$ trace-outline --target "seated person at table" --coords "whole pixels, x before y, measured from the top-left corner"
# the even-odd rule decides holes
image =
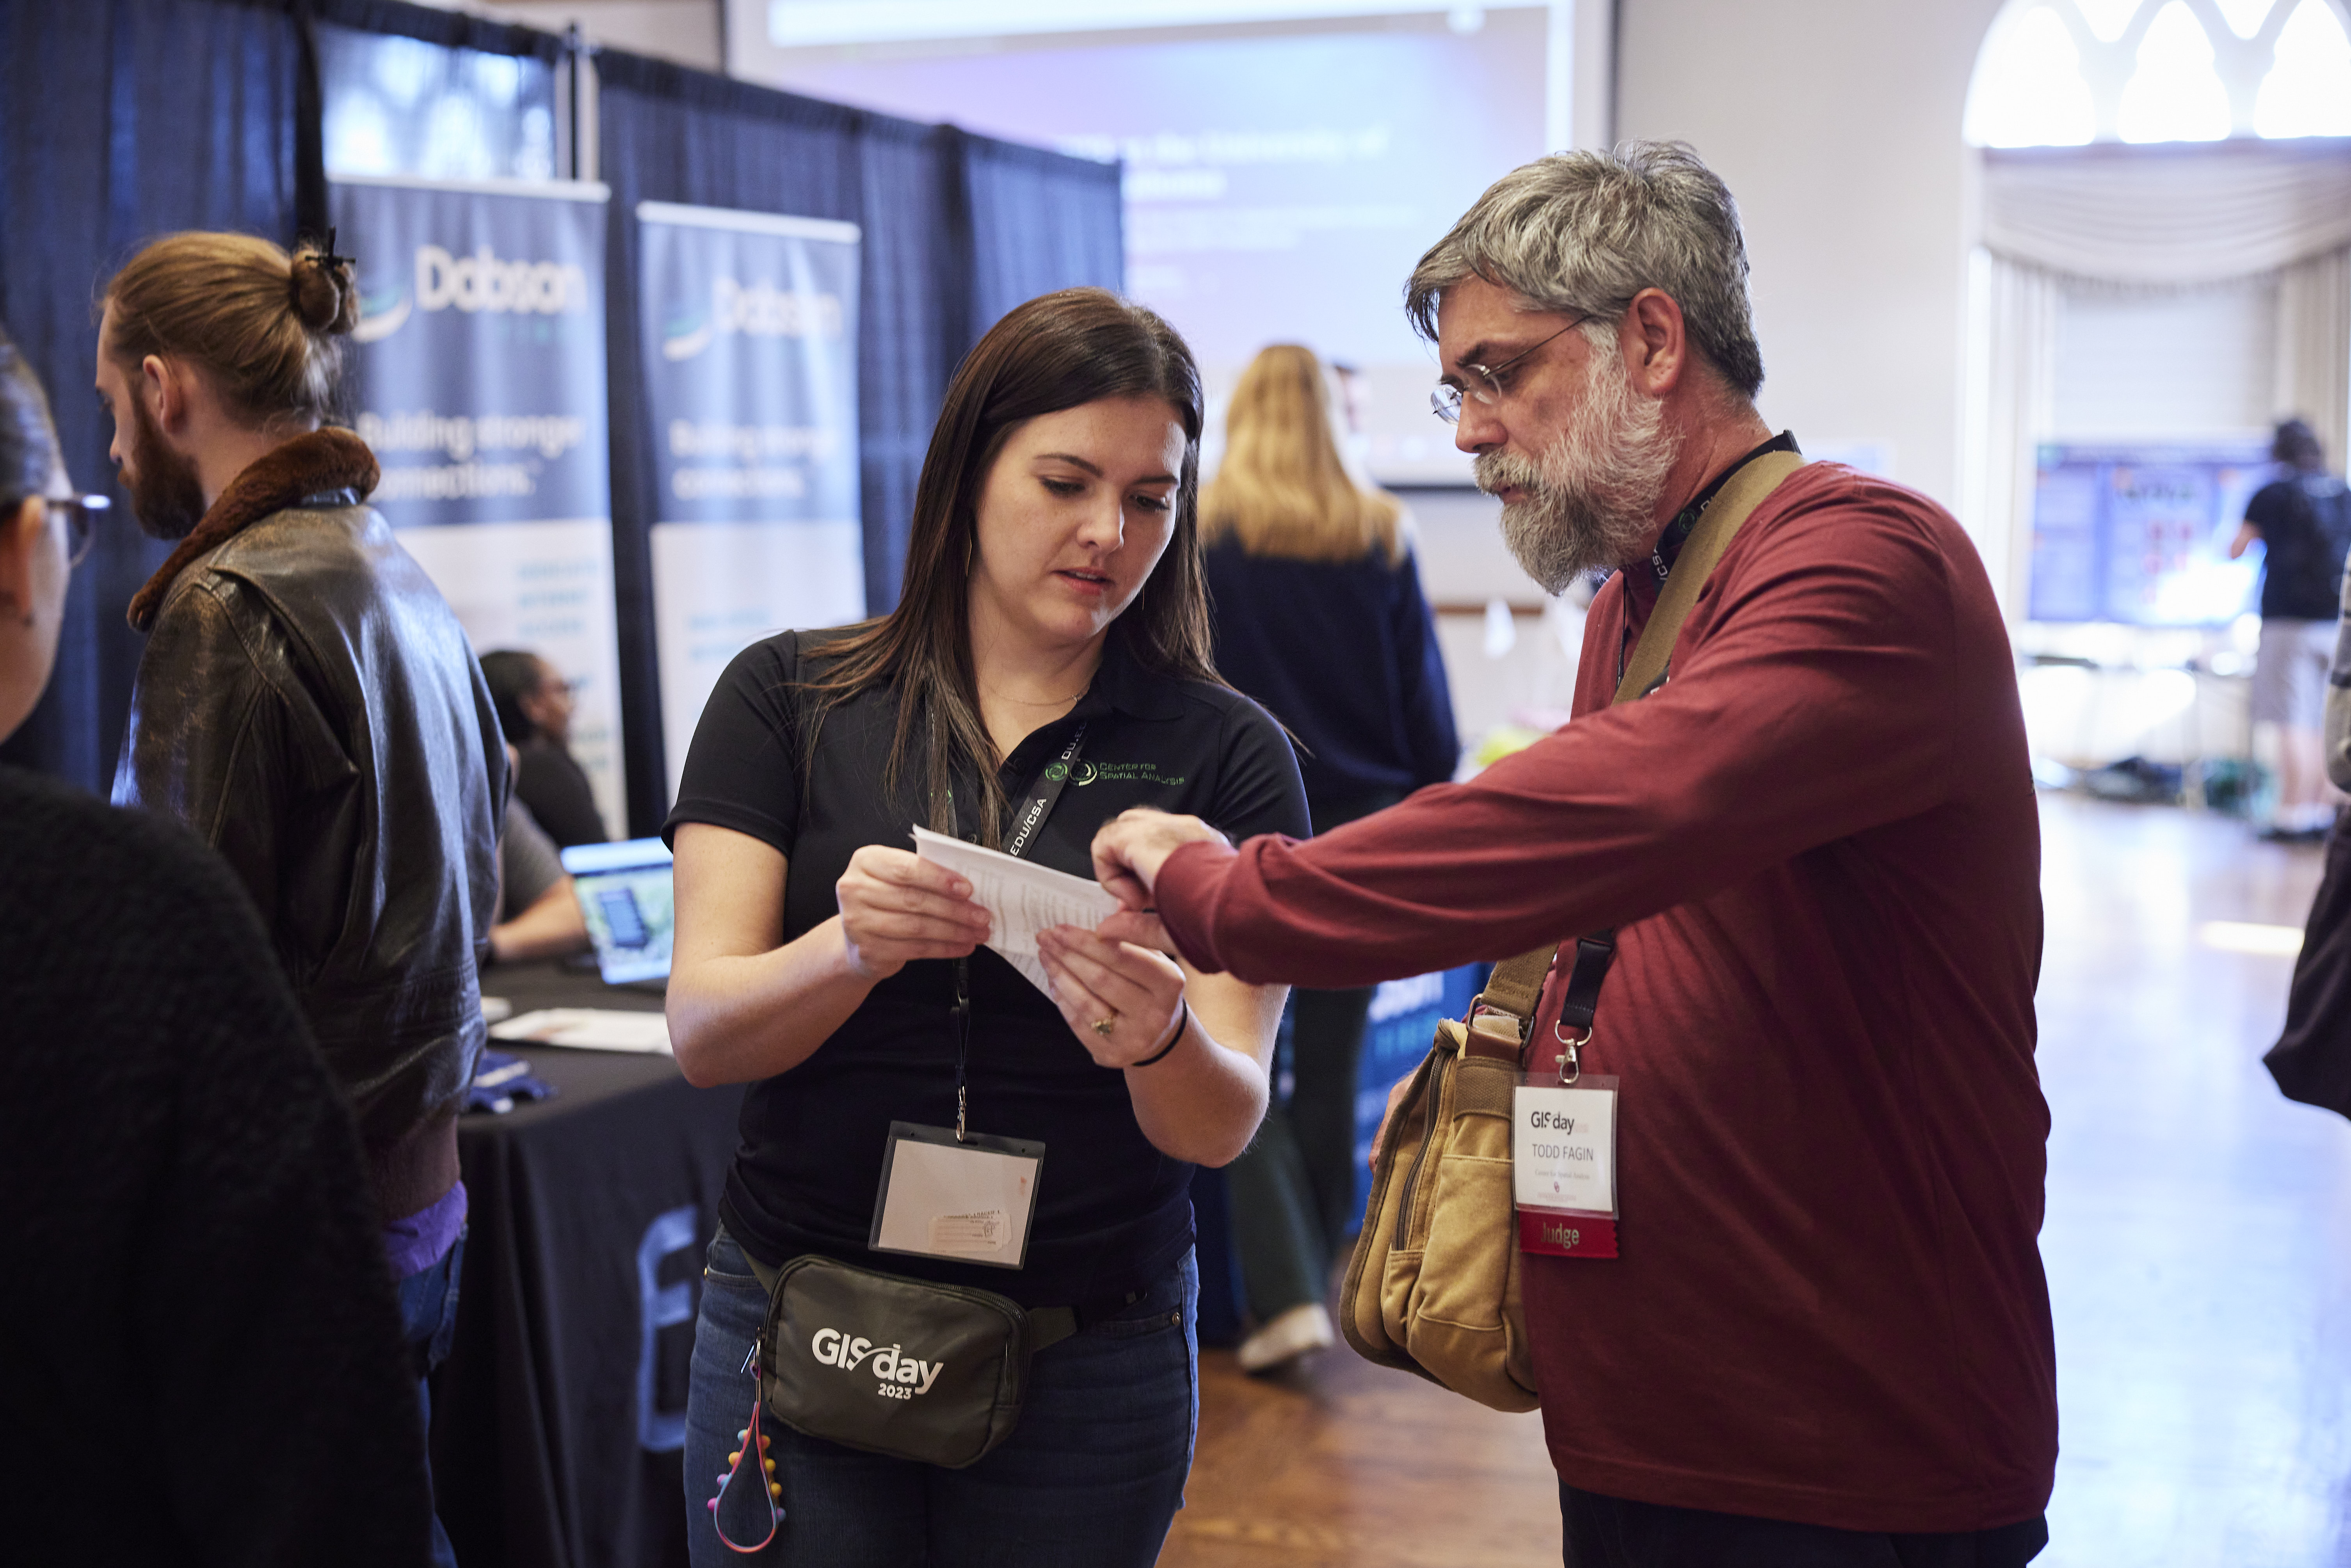
[[[518,750],[520,759],[515,777],[515,790],[559,848],[607,841],[611,837],[595,802],[589,778],[568,748],[574,706],[572,685],[550,664],[526,650],[494,650],[480,659],[507,742]]]
[[[562,956],[588,950],[591,941],[571,877],[563,868],[559,850],[517,795],[509,797],[500,839],[500,883],[498,922],[490,931],[491,959],[501,964]],[[516,766],[516,747],[507,746],[510,766]]]
[[[738,654],[701,716],[673,815],[678,936],[667,1010],[679,1064],[696,1084],[749,1083],[697,1319],[684,1464],[694,1562],[737,1562],[705,1511],[755,1399],[747,1360],[768,1301],[758,1274],[810,1252],[892,1275],[987,1289],[1030,1309],[1073,1309],[1079,1331],[1034,1354],[1020,1422],[1004,1444],[963,1469],[865,1453],[768,1423],[783,1519],[761,1561],[885,1565],[975,1561],[1148,1568],[1180,1501],[1196,1422],[1196,1280],[1187,1187],[1192,1166],[1231,1161],[1259,1125],[1283,990],[1193,975],[1159,954],[1058,925],[1037,943],[1051,997],[983,943],[991,925],[965,880],[908,850],[910,823],[1012,851],[1061,872],[1086,876],[1092,828],[1132,803],[1197,810],[1234,830],[1304,834],[1308,817],[1294,758],[1273,721],[1213,674],[1195,509],[1202,392],[1190,350],[1157,316],[1098,289],[1074,289],[1032,300],[999,320],[957,371],[937,423],[914,504],[903,599],[891,615],[841,631],[784,632]],[[969,1131],[1043,1143],[1026,1258],[1017,1270],[867,1247],[893,1121],[956,1128],[967,1082]]]
[[[8,1562],[33,1564],[235,1563],[261,1568],[333,1562],[407,1568],[425,1561],[433,1519],[422,1426],[401,1344],[400,1319],[350,1118],[317,1052],[250,905],[225,866],[185,832],[26,771],[0,767],[0,1225],[14,1275],[0,1309],[0,1524]],[[0,738],[25,721],[50,674],[71,563],[89,543],[89,517],[68,481],[41,390],[14,347],[0,336]]]

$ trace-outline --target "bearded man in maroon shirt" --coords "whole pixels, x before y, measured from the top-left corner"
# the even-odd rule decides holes
[[[1982,564],[1954,519],[1919,494],[1830,463],[1797,466],[1737,529],[1677,637],[1667,680],[1640,701],[1609,706],[1619,674],[1706,503],[1745,465],[1795,444],[1761,422],[1743,242],[1730,193],[1686,146],[1636,143],[1542,159],[1499,181],[1416,268],[1406,308],[1444,366],[1438,396],[1521,564],[1552,593],[1594,569],[1616,569],[1590,608],[1572,723],[1464,783],[1435,787],[1308,843],[1265,836],[1234,846],[1197,820],[1130,811],[1101,832],[1096,867],[1131,908],[1115,928],[1249,982],[1347,988],[1566,941],[1534,1022],[1550,1032],[1582,933],[1616,933],[1583,1071],[1616,1077],[1617,1257],[1526,1256],[1524,1301],[1571,1566],[2007,1568],[2041,1550],[2057,1443],[2052,1326],[2039,1252],[2048,1114],[2035,1075],[2033,998],[2042,943],[2036,811],[2009,642]]]

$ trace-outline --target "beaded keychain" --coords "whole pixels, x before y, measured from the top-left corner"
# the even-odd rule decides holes
[[[747,1554],[761,1551],[774,1540],[785,1512],[778,1505],[781,1487],[774,1479],[775,1462],[768,1454],[770,1438],[760,1430],[763,1393],[757,1366],[759,1345],[756,1340],[743,1369],[754,1375],[754,1400],[747,1427],[737,1434],[739,1448],[728,1457],[729,1470],[716,1478],[719,1490],[705,1505],[712,1515],[714,1527],[723,1543],[735,1552]],[[754,1543],[739,1544],[727,1535],[720,1516],[724,1499],[743,1472],[746,1458],[753,1460],[752,1474],[765,1483],[760,1500],[770,1515],[767,1533]]]

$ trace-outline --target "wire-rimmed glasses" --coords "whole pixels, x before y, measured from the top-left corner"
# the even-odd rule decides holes
[[[1491,406],[1506,392],[1504,378],[1512,369],[1554,340],[1595,318],[1583,312],[1567,325],[1496,366],[1466,364],[1461,368],[1472,378],[1468,386],[1441,384],[1430,392],[1431,412],[1449,425],[1458,423],[1465,392],[1482,405]]]
[[[104,495],[79,494],[63,497],[43,497],[47,513],[61,516],[67,530],[68,567],[78,566],[88,556],[94,542],[98,514],[110,510],[111,499]]]

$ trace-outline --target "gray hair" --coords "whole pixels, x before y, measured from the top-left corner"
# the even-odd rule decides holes
[[[1496,182],[1419,262],[1406,286],[1405,309],[1416,331],[1433,342],[1443,293],[1472,276],[1521,295],[1542,309],[1615,320],[1644,288],[1656,287],[1679,305],[1690,340],[1728,383],[1751,400],[1761,384],[1764,371],[1753,332],[1748,288],[1749,267],[1735,203],[1726,186],[1685,142],[1633,141],[1612,151],[1554,153],[1520,167]]]

